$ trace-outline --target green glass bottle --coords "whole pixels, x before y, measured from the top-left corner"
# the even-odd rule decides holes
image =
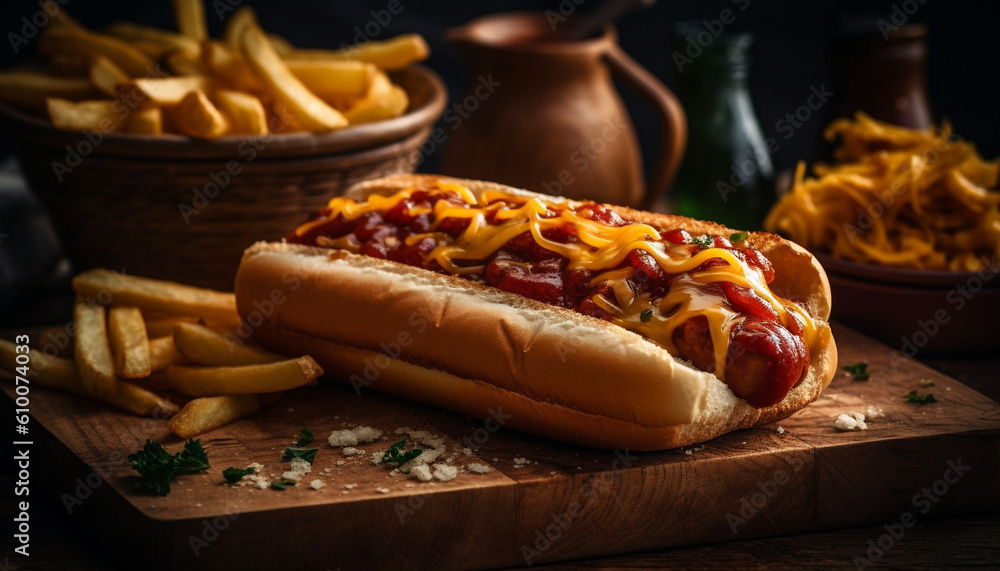
[[[686,154],[669,196],[673,212],[690,217],[718,222],[735,229],[756,230],[762,228],[763,220],[775,197],[774,172],[770,154],[754,111],[748,87],[750,34],[744,33],[715,36],[705,31],[701,24],[683,22],[676,25],[676,47],[674,60],[679,94],[686,112],[689,130]]]

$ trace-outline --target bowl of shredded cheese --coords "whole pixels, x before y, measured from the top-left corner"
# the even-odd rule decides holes
[[[983,160],[973,144],[954,136],[950,124],[924,129],[910,129],[879,122],[860,112],[852,119],[836,119],[824,133],[826,138],[839,141],[832,164],[815,164],[809,177],[804,163],[799,163],[792,188],[775,204],[765,220],[765,228],[799,243],[816,255],[829,275],[834,301],[833,316],[911,354],[918,352],[962,352],[1000,349],[1000,188],[1000,160]]]

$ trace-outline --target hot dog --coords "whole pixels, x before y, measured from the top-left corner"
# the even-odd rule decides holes
[[[508,427],[586,446],[646,450],[671,448],[710,439],[722,433],[782,419],[815,399],[836,371],[836,347],[829,328],[830,295],[826,275],[814,258],[796,245],[771,234],[737,232],[709,222],[546,196],[491,183],[424,175],[402,175],[360,183],[313,216],[280,243],[258,243],[245,252],[235,283],[238,308],[254,340],[274,352],[311,353],[326,371],[337,371],[359,391],[367,387],[485,419],[503,409]],[[260,311],[262,299],[271,301],[268,312]]]

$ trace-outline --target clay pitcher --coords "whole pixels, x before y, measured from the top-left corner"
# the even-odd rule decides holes
[[[582,40],[561,40],[541,13],[525,12],[486,16],[448,32],[448,40],[468,57],[473,71],[468,91],[446,111],[441,172],[447,175],[488,180],[550,194],[635,206],[647,206],[663,195],[677,171],[686,141],[686,124],[682,108],[672,92],[619,48],[614,30],[609,26],[602,35]],[[644,182],[641,155],[633,125],[613,85],[610,71],[658,111],[663,142],[648,185]]]

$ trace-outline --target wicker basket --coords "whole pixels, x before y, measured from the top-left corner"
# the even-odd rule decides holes
[[[175,136],[108,135],[77,163],[67,161],[68,148],[87,150],[82,133],[62,131],[37,118],[6,108],[0,108],[0,119],[11,132],[14,150],[29,184],[47,208],[76,271],[94,267],[107,267],[131,274],[168,279],[230,291],[243,250],[257,240],[279,240],[334,196],[360,180],[415,170],[420,148],[445,105],[445,88],[434,73],[419,66],[402,71],[393,78],[411,94],[410,110],[399,118],[324,134],[295,133],[254,140],[240,136],[204,141]],[[72,167],[70,172],[54,168],[55,162]]]

